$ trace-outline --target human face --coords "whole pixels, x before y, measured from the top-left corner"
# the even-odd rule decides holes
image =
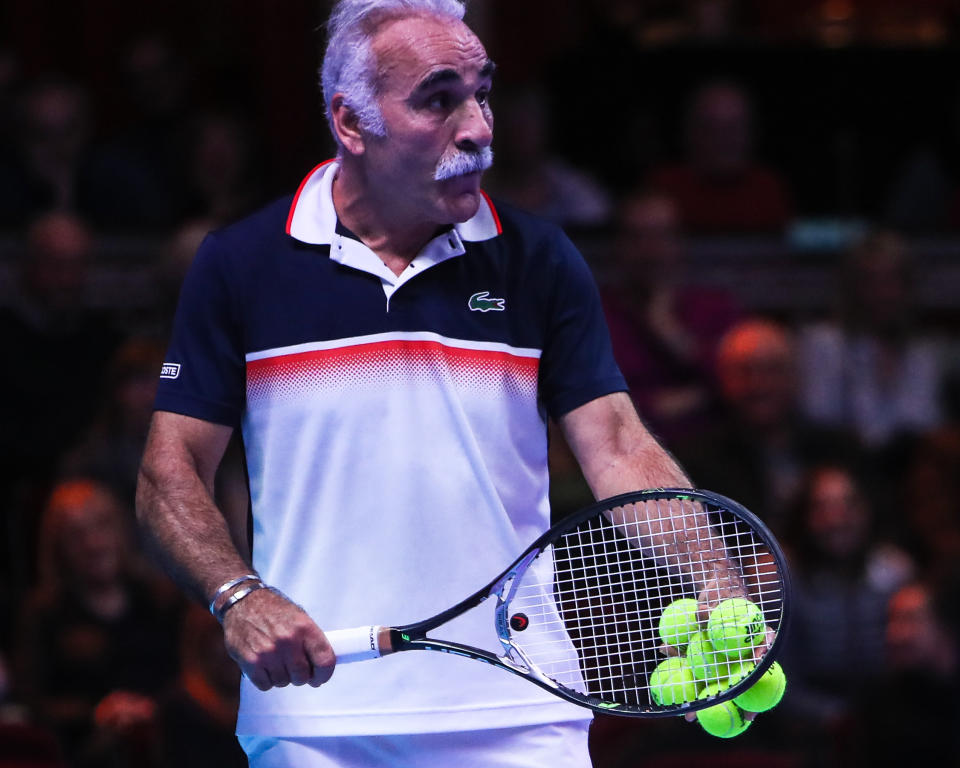
[[[864,546],[868,531],[869,513],[861,496],[851,477],[845,471],[824,468],[815,474],[811,487],[807,526],[823,552],[838,560],[851,556]]]
[[[94,491],[61,510],[60,527],[58,533],[61,553],[65,564],[72,578],[87,586],[109,584],[117,578],[120,570],[120,557],[122,537],[118,516],[109,497],[102,493]]]
[[[413,16],[386,23],[375,36],[371,45],[378,64],[378,93],[386,131],[385,136],[366,135],[364,146],[364,163],[371,182],[379,189],[388,191],[395,210],[406,218],[436,226],[465,221],[474,215],[479,207],[481,169],[437,180],[437,168],[461,154],[475,156],[491,146],[493,119],[488,100],[494,68],[477,36],[462,22],[430,16]]]
[[[793,408],[795,397],[795,380],[792,347],[787,337],[780,330],[762,323],[748,322],[731,330],[721,342],[717,368],[723,397],[747,426],[760,430],[769,430],[784,425]]]
[[[616,249],[620,271],[632,282],[635,289],[649,289],[671,283],[677,276],[680,253],[679,223],[676,206],[667,198],[649,196],[632,200],[626,204],[621,215]]]

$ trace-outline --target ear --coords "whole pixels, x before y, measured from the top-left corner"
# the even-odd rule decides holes
[[[344,94],[336,93],[332,98],[330,107],[333,127],[344,149],[352,155],[363,155],[365,148],[363,134],[359,125],[359,119],[356,113],[346,102]]]

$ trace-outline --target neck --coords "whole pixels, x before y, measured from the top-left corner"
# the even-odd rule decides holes
[[[439,224],[423,220],[405,207],[404,200],[391,196],[388,185],[378,185],[371,180],[360,163],[345,155],[333,185],[333,203],[339,220],[383,260],[396,275],[403,271],[429,241],[435,236]]]

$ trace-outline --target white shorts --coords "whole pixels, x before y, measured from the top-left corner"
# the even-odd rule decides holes
[[[443,733],[301,738],[276,738],[260,736],[238,735],[239,742],[247,754],[251,768],[452,768],[591,768],[588,746],[589,720],[565,723],[525,726],[513,728]]]

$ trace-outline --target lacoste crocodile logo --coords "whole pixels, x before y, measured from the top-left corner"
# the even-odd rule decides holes
[[[489,298],[489,291],[483,291],[473,294],[470,298],[468,304],[471,311],[478,311],[482,312],[495,311],[505,311],[505,299],[501,298]]]

